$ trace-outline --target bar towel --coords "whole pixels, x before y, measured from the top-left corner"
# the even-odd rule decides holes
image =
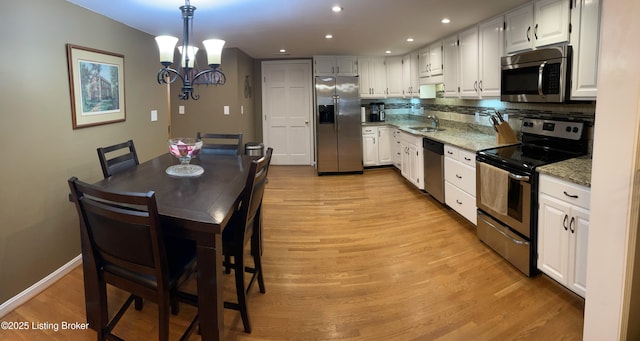
[[[499,214],[506,215],[508,206],[509,172],[482,162],[479,163],[481,184],[481,203]]]

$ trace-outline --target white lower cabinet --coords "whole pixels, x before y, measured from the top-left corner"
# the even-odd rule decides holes
[[[410,182],[415,185],[419,189],[424,190],[424,181],[423,177],[424,173],[424,167],[422,141],[423,137],[413,135],[408,133],[402,132],[400,136],[401,156],[401,167],[400,167],[402,176],[406,178]]]
[[[445,203],[475,225],[477,225],[476,186],[475,153],[445,144],[444,151]]]
[[[362,127],[363,147],[363,165],[367,166],[391,165],[393,161],[391,151],[391,128],[386,126],[374,127],[376,126],[368,126]]]
[[[391,143],[390,148],[392,163],[397,169],[401,169],[401,158],[402,154],[401,139],[401,131],[398,129],[391,129]]]
[[[564,181],[541,173],[540,178],[538,224],[538,256],[537,263],[538,269],[569,289],[585,298],[586,288],[587,253],[589,226],[589,211],[590,189],[586,187]]]

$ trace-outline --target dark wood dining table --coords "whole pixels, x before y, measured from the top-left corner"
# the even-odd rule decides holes
[[[117,191],[142,192],[155,191],[158,208],[166,233],[196,241],[197,247],[198,276],[197,285],[198,307],[202,340],[222,340],[224,321],[223,317],[222,278],[222,251],[221,234],[231,217],[245,185],[251,160],[249,156],[209,155],[201,154],[191,162],[204,167],[204,173],[196,177],[177,177],[166,174],[165,169],[180,162],[168,153],[143,163],[129,170],[100,181],[94,184],[108,190]],[[98,304],[99,294],[93,290],[85,290],[87,318],[90,325],[97,325],[97,315],[89,308]]]

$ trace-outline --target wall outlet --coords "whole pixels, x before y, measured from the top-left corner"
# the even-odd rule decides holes
[[[185,114],[185,107],[181,105],[180,105],[178,109],[179,109],[179,114]]]
[[[151,113],[151,121],[157,121],[158,119],[158,115],[157,110],[152,110]]]
[[[230,111],[229,106],[224,106],[224,115],[230,115]]]
[[[240,112],[241,110],[241,114],[244,114],[243,105],[241,105],[240,110],[241,108]]]

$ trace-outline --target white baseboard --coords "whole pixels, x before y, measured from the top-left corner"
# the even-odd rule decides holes
[[[0,305],[0,318],[4,317],[4,316],[29,300],[33,298],[67,274],[77,266],[82,263],[82,255],[80,254],[67,263],[36,283]]]

